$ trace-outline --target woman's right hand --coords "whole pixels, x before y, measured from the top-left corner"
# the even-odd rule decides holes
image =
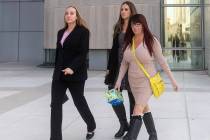
[[[117,80],[117,83],[116,81],[114,89],[118,90],[119,91],[120,91],[121,83],[122,82]]]
[[[71,75],[75,72],[73,70],[69,68],[65,68],[64,70],[61,71],[65,74],[63,75]]]

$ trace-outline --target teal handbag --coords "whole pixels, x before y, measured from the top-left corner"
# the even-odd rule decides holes
[[[122,94],[122,92],[120,92],[115,89],[110,89],[112,90],[106,90],[105,92],[105,96],[107,100],[107,102],[114,106],[117,106],[123,103],[124,101]]]

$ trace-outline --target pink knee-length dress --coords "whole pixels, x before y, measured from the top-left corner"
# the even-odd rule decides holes
[[[135,60],[130,46],[128,46],[125,51],[124,54],[122,62],[120,67],[120,71],[118,76],[118,80],[122,81],[121,80],[124,76],[128,68],[128,79],[130,84],[131,90],[135,99],[135,103],[138,104],[143,105],[143,106],[147,105],[148,101],[152,95],[152,91],[151,89],[149,80],[138,66]],[[157,72],[155,65],[155,61],[157,61],[169,77],[171,80],[173,77],[169,67],[162,53],[161,45],[157,39],[154,39],[153,50],[153,54],[151,57],[145,43],[142,43],[137,46],[136,51],[136,56],[138,59],[144,66],[147,71],[150,75],[150,76],[154,76]]]

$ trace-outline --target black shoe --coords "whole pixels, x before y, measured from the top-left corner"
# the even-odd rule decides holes
[[[88,140],[92,138],[93,138],[94,134],[94,132],[88,132],[86,136],[86,140]]]
[[[155,127],[154,121],[152,115],[152,113],[150,112],[146,113],[145,113],[143,117],[143,120],[146,128],[149,135],[149,140],[158,140],[157,135],[157,133]]]
[[[127,122],[126,123],[121,125],[119,130],[118,131],[115,135],[115,138],[120,138],[124,135],[127,130],[128,132],[129,126]]]
[[[120,123],[120,128],[116,134],[113,136],[116,138],[121,138],[124,134],[127,130],[128,132],[129,125],[127,121],[125,109],[124,104],[121,104],[117,106],[112,106],[114,111],[118,118]]]
[[[138,135],[142,124],[142,120],[141,116],[132,116],[130,124],[129,130],[125,136],[124,135],[123,140],[137,140]]]

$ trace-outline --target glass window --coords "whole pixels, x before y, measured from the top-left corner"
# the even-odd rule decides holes
[[[179,70],[177,69],[186,70],[192,69],[196,70],[200,70],[203,69],[203,60],[204,54],[203,50],[163,50],[164,55],[171,69],[174,69]]]
[[[206,4],[210,4],[210,0],[204,0],[205,5]]]
[[[201,0],[164,0],[164,4],[200,4]]]
[[[164,31],[165,29],[164,36],[164,47],[167,48],[183,49],[192,48],[202,48],[202,44],[201,21],[201,8],[199,7],[165,7],[164,12],[164,21],[165,19],[164,25]]]

